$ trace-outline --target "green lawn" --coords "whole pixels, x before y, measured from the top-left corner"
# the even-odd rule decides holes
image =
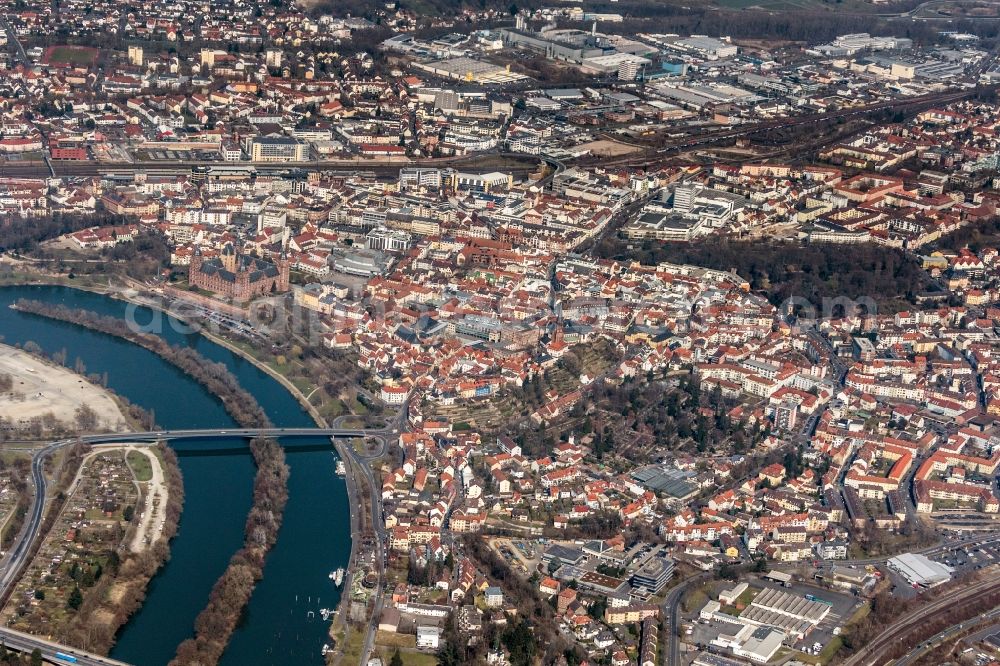
[[[416,652],[401,652],[401,656],[404,666],[436,666],[438,662],[436,655]],[[391,660],[391,655],[388,656]]]
[[[749,588],[741,594],[737,599],[737,605],[741,604],[745,606],[749,606],[760,590],[753,588]]]
[[[378,631],[376,635],[376,646],[387,648],[415,648],[416,644],[416,637],[411,634],[404,634],[382,631]]]
[[[152,476],[152,464],[147,455],[137,451],[129,451],[126,460],[135,477],[138,482],[147,482],[151,480]]]
[[[340,399],[333,398],[329,398],[327,402],[319,407],[320,414],[328,421],[347,413],[346,407]]]
[[[363,648],[364,636],[364,632],[349,626],[344,640],[343,649],[344,656],[342,663],[349,664],[356,664],[361,662],[361,652]]]
[[[750,605],[753,600],[760,590],[752,588],[747,588],[737,599],[735,604],[731,606],[727,605],[723,605],[720,609],[721,611],[730,615],[737,616],[741,613],[743,609]]]
[[[869,615],[871,611],[871,607],[869,604],[865,603],[854,612],[844,625],[846,627],[857,623]]]
[[[90,521],[101,520],[122,520],[121,512],[117,511],[111,516],[106,516],[102,510],[98,508],[90,508],[85,511],[84,518]]]

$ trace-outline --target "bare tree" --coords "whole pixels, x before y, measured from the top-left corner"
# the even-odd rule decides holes
[[[92,431],[96,430],[98,423],[98,416],[95,410],[87,403],[83,403],[75,410],[75,420],[78,427],[81,431]]]

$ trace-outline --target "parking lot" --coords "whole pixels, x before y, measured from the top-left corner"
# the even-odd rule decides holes
[[[951,549],[942,554],[930,558],[934,560],[954,568],[956,576],[978,570],[991,565],[1000,563],[1000,544],[990,544],[983,546],[969,545]]]
[[[147,149],[138,152],[138,157],[144,160],[183,161],[217,161],[222,159],[221,154],[215,150],[194,149],[196,150],[174,149]]]

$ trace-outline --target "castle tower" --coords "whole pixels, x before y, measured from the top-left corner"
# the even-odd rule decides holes
[[[289,285],[290,263],[286,252],[284,249],[276,263],[279,273],[276,283],[276,291],[281,292],[285,292],[289,290]]]
[[[196,246],[190,261],[189,268],[189,276],[188,281],[191,286],[200,286],[200,282],[199,278],[201,274],[201,268],[203,260],[201,252],[200,246]]]
[[[237,300],[246,300],[251,297],[250,280],[250,272],[246,270],[240,270],[236,275],[236,279],[234,287],[234,292],[233,297]]]

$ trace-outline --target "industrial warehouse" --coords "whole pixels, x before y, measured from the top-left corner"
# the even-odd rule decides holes
[[[929,588],[942,584],[950,580],[954,568],[932,560],[922,555],[910,553],[904,553],[887,561],[888,566],[902,575],[909,583]]]
[[[758,627],[772,627],[793,636],[797,639],[802,639],[827,616],[831,609],[829,605],[821,601],[808,599],[774,588],[765,588],[754,596],[748,606],[737,616],[722,611],[722,603],[730,605],[750,589],[744,582],[732,590],[720,593],[718,601],[709,600],[700,613],[701,619]]]

